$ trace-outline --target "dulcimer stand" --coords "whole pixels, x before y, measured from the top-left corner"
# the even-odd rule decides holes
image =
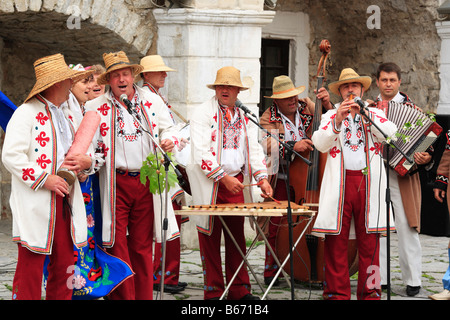
[[[287,214],[288,201],[281,201],[281,204],[274,202],[266,202],[250,204],[235,204],[199,205],[185,206],[180,210],[174,211],[178,215],[213,215],[218,217],[221,221],[225,230],[230,237],[235,246],[239,252],[243,260],[228,283],[220,299],[223,299],[233,283],[241,268],[246,264],[258,285],[264,294],[260,300],[264,300],[281,272],[287,280],[289,276],[283,269],[289,258],[289,254],[281,263],[265,235],[263,229],[269,221],[267,218],[262,227],[257,222],[257,217],[272,217],[270,216],[280,217]],[[254,248],[259,236],[261,236],[267,248],[268,248],[279,268],[274,278],[266,290],[264,288],[248,260],[250,254]],[[233,216],[231,215],[248,217],[256,227],[256,235],[251,244],[248,248],[246,254],[243,253],[229,228],[221,215]],[[308,207],[295,204],[291,214],[293,214],[306,217],[307,222],[306,227],[298,237],[291,249],[294,250],[305,233],[307,228],[312,221],[315,211],[311,211]],[[294,287],[289,281],[288,283],[292,291]]]

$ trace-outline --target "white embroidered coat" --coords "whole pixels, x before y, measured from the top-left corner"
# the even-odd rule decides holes
[[[320,128],[313,134],[312,139],[315,147],[321,152],[327,153],[326,165],[321,186],[319,204],[319,210],[313,228],[313,234],[320,236],[327,234],[339,234],[341,230],[343,209],[344,205],[345,173],[342,147],[344,143],[344,132],[343,127],[345,122],[343,120],[341,130],[335,126],[336,109],[333,109],[324,114],[321,119]],[[373,125],[369,126],[364,118],[363,130],[365,139],[364,147],[366,154],[367,171],[366,180],[366,232],[385,232],[387,227],[385,195],[386,185],[386,178],[384,164],[380,155],[382,142],[386,139]],[[398,129],[395,124],[387,120],[383,112],[375,108],[369,108],[370,117],[377,126],[390,138]],[[394,226],[391,214],[390,221],[390,226]],[[353,229],[350,236],[354,237]]]
[[[116,155],[115,148],[117,111],[107,93],[93,100],[87,102],[85,106],[86,110],[95,110],[100,114],[101,120],[99,128],[102,140],[99,143],[103,144],[103,149],[105,153],[105,164],[99,171],[99,178],[103,224],[102,231],[103,245],[106,247],[112,247],[115,241],[116,187],[116,172],[115,161]],[[159,96],[136,86],[135,87],[140,97],[143,118],[142,123],[145,128],[149,128],[153,136],[158,143],[165,138],[169,138],[174,135],[173,128],[173,122],[164,103]],[[161,216],[160,211],[164,212],[165,197],[163,192],[160,198],[159,194],[153,195],[154,229],[149,231],[154,233],[156,239],[159,243],[162,239],[161,226]],[[172,205],[169,205],[167,209],[168,221],[167,240],[179,236],[179,232]]]
[[[190,119],[191,145],[191,159],[187,166],[187,171],[192,193],[192,200],[194,205],[209,204],[213,204],[216,202],[219,183],[213,180],[219,176],[224,172],[220,164],[223,147],[223,126],[221,113],[217,98],[213,97],[201,105],[195,108]],[[267,171],[264,152],[258,140],[258,129],[255,124],[248,120],[244,115],[243,111],[239,109],[240,115],[244,121],[245,146],[246,150],[245,181],[251,181],[252,177],[258,180],[262,177],[267,177]],[[190,219],[197,223],[197,229],[201,232],[209,235],[212,231],[213,216],[195,216]],[[246,195],[251,203],[251,193]]]
[[[11,174],[11,190],[10,203],[13,219],[12,237],[14,242],[19,242],[24,246],[36,253],[51,254],[55,224],[56,202],[56,194],[43,187],[44,179],[50,174],[56,174],[57,170],[56,157],[57,153],[56,134],[50,110],[44,99],[38,95],[16,109],[7,126],[2,155],[2,160],[6,168]],[[81,247],[87,244],[87,225],[85,207],[80,186],[77,179],[70,190],[70,198],[72,210],[71,233],[73,241],[76,246]],[[72,113],[68,108],[62,108],[69,122],[73,134],[77,126]]]

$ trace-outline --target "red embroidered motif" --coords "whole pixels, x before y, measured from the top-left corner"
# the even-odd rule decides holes
[[[234,123],[230,123],[226,117],[225,116],[223,123],[224,123],[223,140],[223,148],[226,149],[232,149],[236,150],[239,149],[240,145],[241,132],[243,128],[243,122],[239,116]]]
[[[386,122],[387,121],[388,121],[386,118],[379,116],[375,114],[376,117],[380,119],[378,120],[382,123]]]
[[[179,145],[179,142],[177,137],[176,136],[172,136],[172,137],[174,141],[174,145],[177,146]]]
[[[46,137],[46,133],[44,132],[40,132],[38,136],[34,139],[43,147],[47,146],[46,145],[50,140],[50,138],[48,137]]]
[[[36,117],[37,121],[42,125],[44,125],[47,120],[49,119],[47,115],[46,117],[42,112],[39,112]]]
[[[202,160],[202,162],[201,169],[205,170],[206,168],[208,171],[212,171],[211,170],[212,161],[208,160],[204,161],[206,160]]]
[[[23,171],[22,179],[25,181],[29,180],[27,179],[29,178],[33,181],[35,181],[35,177],[33,175],[35,172],[36,171],[32,168],[25,168],[21,170]]]
[[[100,149],[100,153],[101,152],[103,153],[105,158],[107,157],[107,154],[109,150],[109,148],[107,148],[105,143],[101,142],[101,143],[99,142],[98,144]]]
[[[152,103],[149,102],[149,101],[145,101],[147,102],[143,104],[148,108],[149,110],[150,108],[152,104]]]
[[[108,110],[112,109],[105,103],[106,104],[104,104],[100,107],[97,109],[102,115],[106,116],[108,112]]]
[[[102,136],[106,136],[107,132],[109,129],[109,127],[107,127],[106,123],[102,123],[100,126],[100,132]]]
[[[36,161],[38,164],[42,169],[46,169],[48,164],[52,163],[51,162],[51,160],[46,158],[48,157],[44,154],[42,154]]]
[[[382,146],[382,144],[377,142],[374,142],[374,147],[372,147],[371,146],[370,151],[375,151],[376,156],[377,155],[381,152]]]
[[[336,147],[333,147],[330,151],[330,153],[331,157],[335,158],[341,151]]]

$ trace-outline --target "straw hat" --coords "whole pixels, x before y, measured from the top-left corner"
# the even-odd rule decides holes
[[[177,71],[165,65],[164,61],[160,55],[150,55],[141,59],[140,63],[143,67],[142,73],[143,72],[155,72],[166,71],[166,72],[173,71]]]
[[[372,81],[371,77],[367,76],[361,76],[354,71],[354,70],[350,68],[347,68],[343,69],[340,75],[339,80],[329,84],[328,87],[331,92],[339,96],[340,95],[339,90],[339,88],[342,84],[349,83],[357,82],[362,84],[365,91],[367,91],[368,90],[370,86]]]
[[[216,78],[214,83],[212,84],[208,84],[207,87],[211,89],[215,89],[215,86],[220,85],[225,85],[239,87],[241,91],[243,90],[247,90],[248,88],[243,85],[241,81],[240,75],[240,71],[237,69],[231,66],[220,68],[217,72]]]
[[[79,80],[88,76],[93,71],[79,71],[70,69],[66,63],[62,54],[56,54],[48,56],[39,59],[35,61],[34,65],[36,78],[36,82],[34,86],[25,101],[26,102],[36,95],[51,87],[53,85],[57,83],[71,78],[74,82]]]
[[[273,83],[273,91],[272,96],[265,96],[265,98],[280,99],[288,98],[291,97],[296,96],[303,92],[305,90],[305,86],[303,86],[295,87],[292,81],[288,76],[282,75],[274,78]]]
[[[140,64],[131,64],[124,51],[118,51],[120,52],[108,53],[104,53],[103,58],[106,70],[106,72],[102,73],[97,79],[97,83],[100,85],[108,84],[108,74],[113,71],[125,68],[131,68],[133,72],[133,78],[137,75],[142,72],[143,68]]]

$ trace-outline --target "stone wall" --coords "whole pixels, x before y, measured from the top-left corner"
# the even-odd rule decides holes
[[[436,9],[440,4],[438,0],[386,0],[360,1],[352,0],[346,1],[324,0],[313,1],[295,0],[278,0],[276,9],[284,11],[299,11],[307,13],[309,17],[311,32],[310,51],[310,91],[316,87],[315,76],[320,55],[318,48],[322,39],[329,39],[331,46],[330,65],[328,69],[328,83],[337,80],[342,69],[348,67],[352,67],[360,74],[373,76],[373,83],[366,97],[374,98],[378,93],[375,82],[375,75],[378,64],[389,61],[396,62],[402,69],[403,73],[401,90],[405,92],[422,108],[429,111],[435,111],[439,100],[440,83],[439,78],[440,40],[436,30],[435,24],[439,19]],[[367,22],[373,12],[367,13],[369,5],[376,5],[380,10],[380,28],[368,29]],[[334,101],[339,101],[338,97],[333,97]]]
[[[74,0],[70,1],[58,0],[1,0],[0,5],[0,90],[8,96],[18,107],[27,96],[35,82],[33,63],[38,58],[56,53],[62,53],[65,57],[67,63],[89,65],[97,63],[103,64],[102,53],[123,50],[128,54],[131,61],[138,62],[141,57],[155,52],[155,45],[157,28],[151,11],[154,7],[151,1],[145,0],[133,0],[114,1],[98,0]],[[0,162],[0,218],[10,217],[9,199],[10,191],[10,174]],[[4,132],[0,128],[0,146],[4,138]]]

